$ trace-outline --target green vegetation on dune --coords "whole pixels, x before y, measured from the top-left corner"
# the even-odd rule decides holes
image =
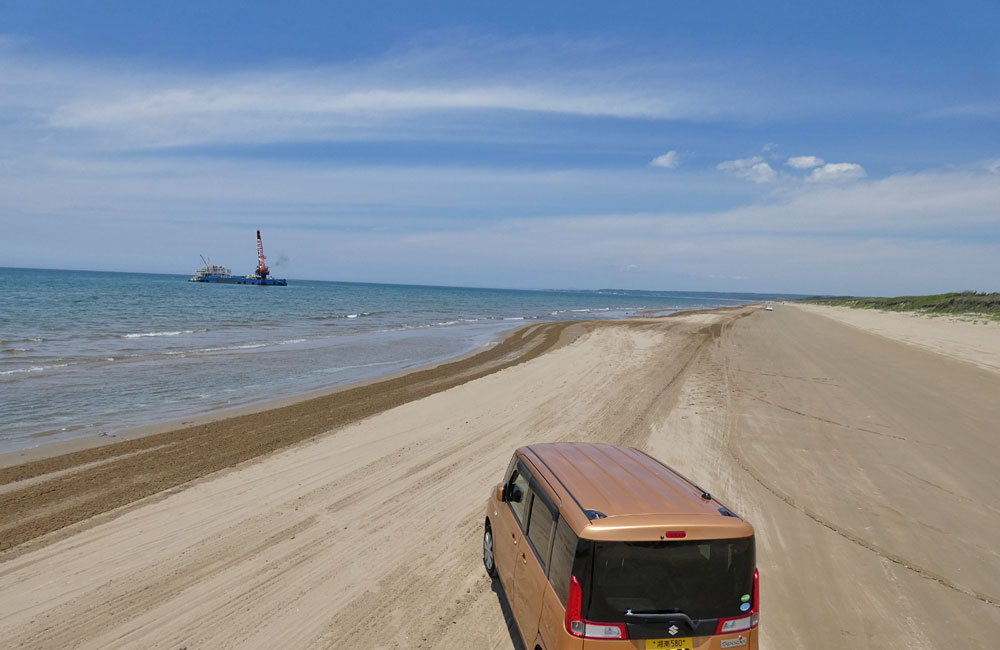
[[[931,315],[966,315],[984,317],[1000,321],[1000,293],[982,293],[971,291],[921,296],[904,296],[888,298],[874,297],[821,297],[804,299],[800,302],[867,309],[877,309],[889,311],[911,311]]]

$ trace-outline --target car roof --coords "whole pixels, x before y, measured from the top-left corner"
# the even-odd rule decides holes
[[[579,536],[593,539],[638,541],[664,539],[667,530],[684,533],[683,539],[708,539],[753,536],[753,528],[729,509],[692,482],[654,458],[636,449],[596,443],[543,443],[520,448],[516,453],[528,463],[536,476],[543,480],[565,519]]]

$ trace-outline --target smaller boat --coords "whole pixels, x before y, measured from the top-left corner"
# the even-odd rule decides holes
[[[188,281],[195,282],[206,282],[221,281],[220,278],[235,278],[232,274],[231,270],[220,265],[214,265],[207,261],[202,257],[203,264]]]

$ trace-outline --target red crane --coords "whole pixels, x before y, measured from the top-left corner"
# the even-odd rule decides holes
[[[257,233],[258,263],[257,273],[259,277],[266,278],[269,272],[269,270],[266,264],[266,259],[263,251],[260,231],[258,228]]]

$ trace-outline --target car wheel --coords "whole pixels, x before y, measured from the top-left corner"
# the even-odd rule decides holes
[[[487,525],[484,532],[483,543],[483,562],[487,573],[491,578],[496,576],[496,572],[493,537],[491,527]]]

